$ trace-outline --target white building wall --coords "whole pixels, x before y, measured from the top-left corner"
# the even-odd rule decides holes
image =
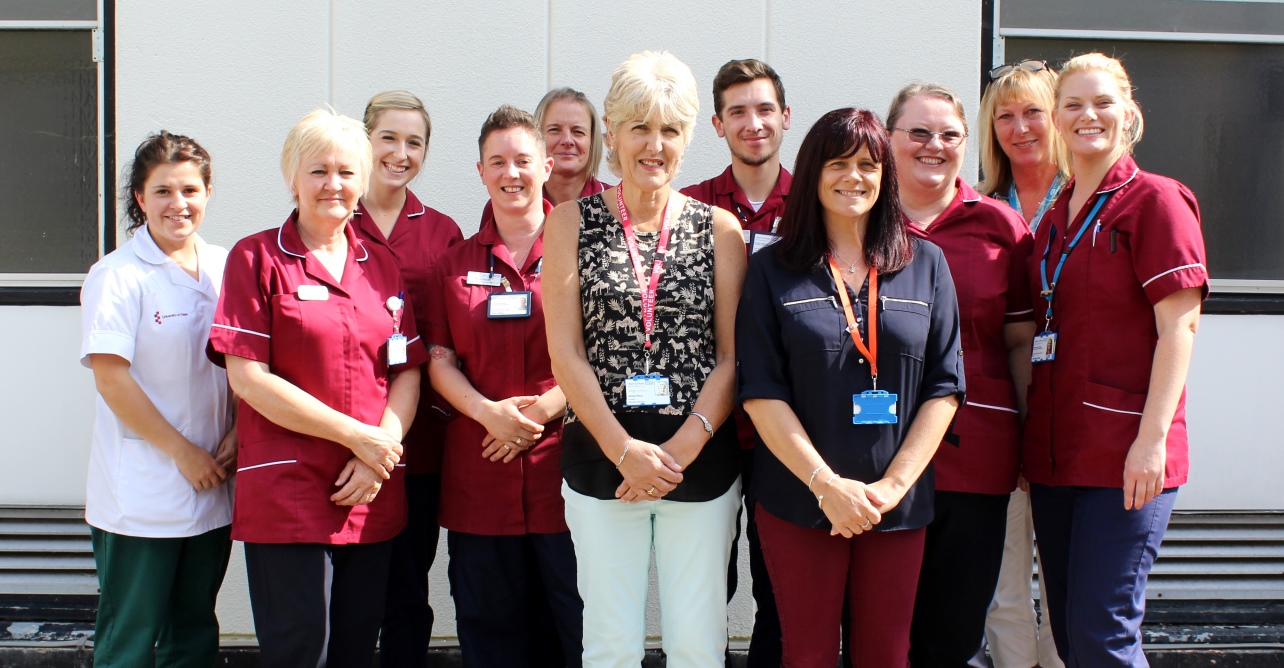
[[[435,121],[429,156],[414,190],[430,205],[457,219],[467,235],[475,230],[486,195],[476,176],[476,134],[487,113],[506,101],[531,110],[549,86],[579,87],[600,105],[614,67],[632,52],[667,48],[691,66],[700,85],[702,117],[677,182],[684,186],[724,170],[729,156],[706,119],[712,115],[711,78],[722,63],[731,58],[761,57],[780,71],[793,112],[793,129],[786,133],[782,159],[790,166],[807,127],[825,111],[847,105],[867,106],[882,115],[896,89],[914,79],[948,84],[961,94],[972,122],[979,99],[980,3],[975,0],[926,0],[884,3],[786,0],[660,1],[644,5],[567,0],[475,3],[309,0],[286,3],[234,0],[188,7],[152,0],[117,3],[117,156],[123,166],[145,134],[162,128],[195,136],[213,155],[214,191],[202,234],[225,247],[252,232],[281,224],[291,207],[279,170],[279,151],[287,130],[311,108],[327,105],[359,118],[369,95],[388,88],[406,88],[423,97]],[[0,419],[5,466],[0,468],[0,504],[82,504],[93,395],[92,376],[78,365],[79,309],[72,307],[0,307],[0,344],[17,353],[6,356]],[[1267,380],[1284,376],[1284,357],[1244,352],[1266,349],[1284,333],[1284,318],[1260,316],[1206,316],[1191,371],[1193,478],[1178,502],[1184,508],[1284,508],[1284,493],[1268,479],[1284,462],[1280,449],[1259,447],[1284,429],[1284,414],[1265,404],[1278,394]],[[239,546],[220,598],[219,613],[226,634],[253,634]],[[443,540],[432,583],[437,636],[454,636]],[[731,606],[732,636],[747,636],[751,626],[751,602],[744,586]],[[975,174],[976,157],[972,150],[964,174]],[[748,582],[742,545],[741,582]]]

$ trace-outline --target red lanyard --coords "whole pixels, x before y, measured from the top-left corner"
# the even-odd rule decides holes
[[[622,194],[622,183],[617,188],[617,203],[628,250],[638,284],[641,291],[645,349],[651,349],[651,336],[654,327],[656,300],[659,279],[663,270],[670,229],[669,209],[667,200],[663,213],[662,224],[656,249],[649,282],[647,282],[638,244]]]
[[[871,266],[868,273],[868,305],[867,312],[869,325],[868,330],[870,341],[868,349],[862,340],[846,286],[832,257],[828,257],[828,263],[838,291],[848,325],[847,329],[850,334],[857,349],[870,363],[873,386],[876,390],[878,376],[877,359],[877,267]]]

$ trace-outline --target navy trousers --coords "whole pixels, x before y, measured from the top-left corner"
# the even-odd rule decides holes
[[[1142,651],[1140,627],[1144,617],[1146,584],[1175,503],[1177,488],[1168,489],[1140,509],[1124,510],[1122,488],[1058,487],[1032,484],[1030,492],[1033,518],[1043,578],[1041,589],[1059,655],[1068,668],[1121,666],[1142,667],[1149,665]]]
[[[405,487],[408,505],[407,526],[393,541],[384,613],[380,636],[380,665],[384,668],[427,668],[429,647],[434,619],[434,613],[429,603],[428,576],[435,558],[439,537],[438,514],[441,484],[440,474],[406,474]]]

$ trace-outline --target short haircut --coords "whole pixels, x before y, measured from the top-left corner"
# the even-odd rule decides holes
[[[603,134],[601,122],[595,108],[583,93],[568,87],[564,87],[551,90],[541,99],[534,114],[535,120],[542,133],[545,122],[545,115],[550,105],[556,101],[567,101],[578,102],[584,108],[590,119],[590,144],[587,167],[589,175],[595,177],[601,164],[603,149]]]
[[[614,133],[629,120],[656,118],[663,123],[675,125],[681,132],[684,151],[691,139],[699,112],[699,96],[694,77],[689,67],[667,51],[645,51],[629,57],[614,71],[610,88],[604,102],[604,110],[609,130]],[[607,157],[610,170],[618,176],[622,173],[619,157],[613,148],[608,147]]]
[[[845,108],[828,112],[813,125],[802,142],[795,164],[793,182],[780,225],[781,234],[778,255],[783,265],[795,272],[807,272],[823,266],[830,249],[824,221],[824,210],[818,196],[820,180],[826,163],[833,159],[852,157],[863,147],[867,148],[872,159],[882,167],[879,195],[869,213],[864,242],[865,261],[880,272],[889,273],[903,268],[912,260],[913,252],[900,204],[896,167],[888,133],[874,112],[865,109]]]
[[[489,135],[497,131],[518,128],[524,129],[534,137],[541,153],[546,152],[543,135],[535,119],[530,113],[508,104],[504,104],[489,115],[483,124],[478,139],[479,155],[481,160],[485,160],[484,149],[484,144]]]
[[[887,115],[887,128],[890,133],[898,125],[900,118],[904,112],[904,108],[910,99],[919,96],[935,97],[949,102],[953,107],[956,115],[964,127],[964,133],[968,134],[968,125],[961,98],[951,89],[945,85],[934,83],[912,83],[902,88],[893,99]]]
[[[1071,75],[1092,71],[1101,71],[1111,76],[1115,81],[1124,101],[1134,111],[1133,123],[1125,130],[1121,153],[1132,153],[1135,146],[1141,139],[1144,128],[1144,121],[1140,107],[1133,98],[1133,89],[1130,79],[1122,65],[1121,61],[1098,52],[1093,52],[1073,57],[1064,64],[1057,82],[1057,102],[1060,102],[1062,85]]]
[[[146,224],[146,216],[134,195],[143,193],[148,178],[158,165],[191,162],[196,165],[208,190],[211,183],[211,165],[209,153],[191,137],[169,133],[163,129],[147,137],[137,148],[133,160],[129,165],[121,198],[125,205],[125,216],[128,223],[126,231],[131,234],[138,228]]]
[[[720,68],[713,81],[713,95],[715,114],[720,117],[724,108],[723,92],[732,86],[765,78],[771,82],[775,90],[778,104],[781,110],[786,108],[785,90],[782,81],[774,69],[765,63],[756,59],[730,60]]]
[[[373,165],[372,148],[365,128],[360,122],[329,109],[318,109],[309,113],[290,130],[283,147],[281,159],[281,170],[288,188],[293,189],[300,168],[304,160],[319,157],[336,150],[353,151],[360,169],[361,195],[367,191]],[[293,198],[297,203],[297,193]]]
[[[1057,73],[1049,67],[1035,73],[1018,66],[989,84],[982,98],[978,115],[978,144],[983,178],[976,188],[984,195],[997,195],[1005,197],[1012,183],[1011,163],[994,131],[995,115],[999,106],[1016,102],[1037,104],[1043,109],[1048,118],[1047,140],[1052,148],[1052,157],[1061,176],[1068,177],[1069,171],[1065,144],[1051,121],[1056,103]]]
[[[420,112],[425,125],[425,131],[424,138],[426,143],[430,138],[432,129],[431,118],[422,101],[412,93],[402,90],[392,90],[379,93],[372,97],[366,106],[363,119],[367,134],[374,132],[379,119],[385,111],[394,109]]]

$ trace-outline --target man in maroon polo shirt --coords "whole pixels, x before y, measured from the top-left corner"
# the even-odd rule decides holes
[[[713,83],[715,114],[711,120],[718,136],[726,139],[732,158],[730,166],[720,175],[682,190],[681,194],[734,213],[744,231],[747,252],[753,253],[775,241],[792,177],[780,164],[779,151],[784,132],[790,125],[790,110],[786,104],[784,87],[778,75],[769,65],[754,59],[728,61],[718,72]],[[748,534],[753,595],[757,609],[748,660],[750,668],[779,666],[781,657],[780,627],[774,597],[762,555],[756,527],[751,486],[753,467],[752,448],[757,437],[749,418],[739,408],[735,413],[742,452],[742,480],[748,519]],[[728,598],[735,594],[737,553],[734,542],[729,567]]]

